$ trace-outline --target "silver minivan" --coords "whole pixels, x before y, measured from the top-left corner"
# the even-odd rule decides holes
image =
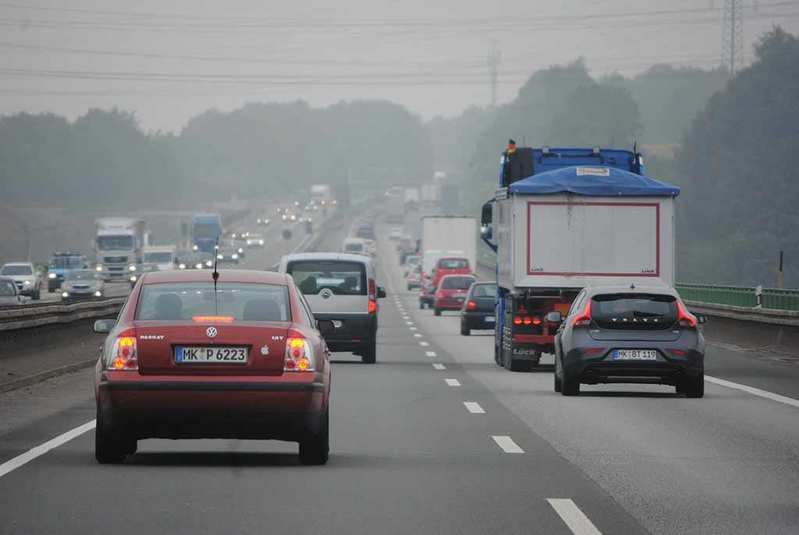
[[[376,336],[378,324],[378,299],[386,296],[384,289],[377,286],[374,263],[370,257],[356,254],[314,252],[285,255],[279,265],[279,272],[290,274],[307,301],[317,319],[331,320],[335,331],[325,336],[328,347],[333,351],[350,351],[362,357],[364,363],[376,363]]]

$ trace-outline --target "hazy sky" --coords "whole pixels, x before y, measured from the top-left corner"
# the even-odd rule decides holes
[[[49,111],[73,118],[94,107],[134,110],[145,129],[179,130],[191,116],[210,108],[230,110],[250,101],[286,101],[303,99],[314,105],[326,105],[348,98],[386,98],[400,103],[424,117],[455,115],[469,106],[490,103],[488,58],[493,41],[500,52],[498,102],[511,100],[524,80],[536,69],[582,56],[595,76],[615,71],[629,75],[641,72],[654,63],[663,62],[709,68],[720,64],[722,0],[396,0],[313,0],[282,2],[266,0],[135,0],[0,0],[0,114]],[[776,23],[793,33],[799,32],[799,0],[743,0],[745,59],[751,61],[753,40]]]

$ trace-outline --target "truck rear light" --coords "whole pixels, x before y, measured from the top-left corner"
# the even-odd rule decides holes
[[[285,347],[284,372],[297,372],[314,371],[312,350],[307,340],[295,332],[287,338]]]
[[[687,310],[681,301],[677,300],[678,316],[678,322],[681,327],[696,328],[698,323],[696,317]]]
[[[589,299],[583,311],[575,317],[573,321],[572,326],[586,326],[590,325],[592,320],[591,313],[591,300]]]
[[[513,324],[516,325],[521,325],[523,321],[522,317],[520,316],[515,316],[513,319]]]
[[[477,307],[477,303],[473,300],[469,300],[466,305],[467,310],[475,310]]]
[[[117,371],[138,371],[137,348],[136,336],[132,336],[133,331],[124,333],[115,340],[110,354],[107,360],[107,369]]]
[[[532,324],[532,318],[529,316],[524,316],[522,319],[523,324],[526,326],[527,326]]]

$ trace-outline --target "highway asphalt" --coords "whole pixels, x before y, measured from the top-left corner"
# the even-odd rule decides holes
[[[456,316],[433,317],[431,310],[419,311],[415,295],[404,291],[391,243],[381,242],[380,262],[389,296],[381,302],[378,364],[365,366],[349,354],[334,354],[331,459],[326,467],[299,466],[294,444],[263,441],[141,441],[139,452],[120,466],[99,466],[93,459],[91,424],[94,414],[90,371],[72,374],[0,396],[0,533],[436,533],[617,534],[638,533],[797,533],[799,512],[799,406],[711,383],[703,400],[674,396],[673,389],[649,385],[584,387],[585,395],[569,399],[553,393],[551,371],[513,374],[493,364],[490,335],[459,336]],[[333,231],[321,248],[336,249],[346,229]],[[47,445],[47,441],[77,428],[72,434]]]

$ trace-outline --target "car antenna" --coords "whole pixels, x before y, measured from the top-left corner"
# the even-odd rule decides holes
[[[219,253],[219,249],[218,245],[219,239],[217,236],[216,243],[214,249],[214,260],[212,276],[214,287],[215,314],[217,316],[219,315],[218,308],[217,288],[217,284],[219,277],[219,273],[217,268]]]

